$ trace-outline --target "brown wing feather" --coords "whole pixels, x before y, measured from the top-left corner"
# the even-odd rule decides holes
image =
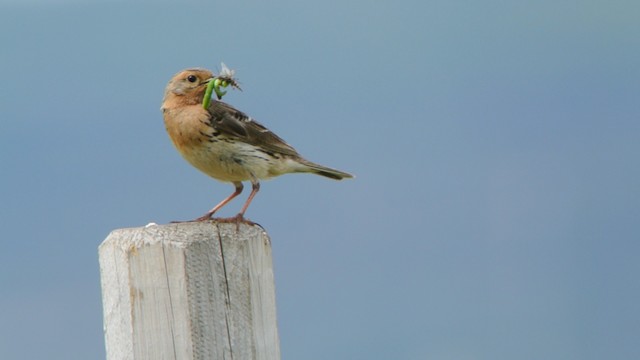
[[[217,101],[212,101],[208,110],[211,115],[211,126],[225,135],[230,137],[234,137],[241,141],[261,148],[267,151],[292,156],[300,156],[295,149],[278,136],[256,121],[244,113],[223,102]]]

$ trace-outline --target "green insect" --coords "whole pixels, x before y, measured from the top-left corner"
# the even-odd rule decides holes
[[[234,77],[235,71],[228,69],[224,63],[222,63],[222,69],[221,74],[208,83],[205,91],[205,95],[203,101],[203,108],[208,110],[213,92],[215,92],[218,100],[222,99],[222,97],[228,92],[221,89],[229,86],[241,90],[237,81]]]

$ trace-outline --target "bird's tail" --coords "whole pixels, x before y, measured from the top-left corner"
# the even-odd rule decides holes
[[[305,172],[310,172],[319,175],[327,177],[332,179],[339,180],[350,178],[354,178],[354,176],[348,173],[331,168],[321,165],[312,162],[307,160],[301,159],[299,163],[305,166]]]

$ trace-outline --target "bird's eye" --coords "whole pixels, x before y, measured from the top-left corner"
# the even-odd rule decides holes
[[[197,81],[197,77],[194,75],[189,75],[187,78],[188,81],[192,83],[195,83]]]

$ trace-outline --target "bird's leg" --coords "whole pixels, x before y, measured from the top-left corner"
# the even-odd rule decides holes
[[[252,190],[249,196],[242,209],[236,216],[228,218],[217,218],[216,221],[221,222],[232,223],[236,223],[237,227],[237,230],[239,230],[239,224],[244,223],[252,225],[256,225],[256,224],[244,218],[244,214],[252,200],[260,189],[260,185],[257,178],[253,177],[251,181],[252,185]]]
[[[247,200],[239,214],[236,216],[241,219],[242,219],[249,205],[259,190],[260,189],[260,185],[257,179],[253,178],[251,181],[252,185],[252,190]]]
[[[212,209],[209,211],[204,215],[195,220],[196,221],[205,221],[211,219],[211,218],[216,211],[217,211],[241,193],[243,189],[243,184],[240,182],[234,182],[235,187],[235,191],[229,196],[223,200]]]

